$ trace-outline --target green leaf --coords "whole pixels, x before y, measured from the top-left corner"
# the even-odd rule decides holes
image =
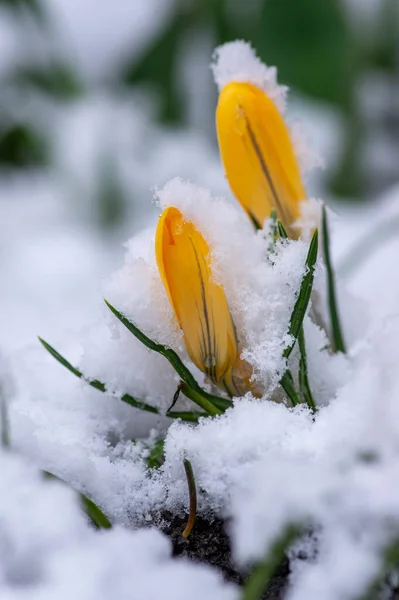
[[[96,195],[96,205],[98,218],[101,226],[105,228],[111,228],[117,226],[122,221],[125,211],[125,207],[126,203],[125,196],[116,165],[113,157],[105,153],[99,163],[98,186],[98,191]]]
[[[79,496],[82,508],[89,518],[94,526],[99,529],[107,529],[112,528],[112,524],[108,518],[95,503],[86,496],[80,492],[76,490],[69,484],[61,478],[48,471],[43,470],[42,473],[45,479],[53,480],[53,479],[58,481],[70,488],[72,488]]]
[[[281,238],[284,239],[288,239],[288,236],[285,229],[280,220],[278,220],[277,223],[278,228],[278,232]]]
[[[108,529],[112,528],[112,524],[108,518],[94,502],[84,495],[80,494],[82,506],[87,515],[92,522],[95,527],[99,529]]]
[[[308,378],[307,365],[307,358],[305,340],[304,331],[303,327],[301,327],[298,339],[298,341],[300,352],[299,375],[299,381],[301,393],[305,401],[313,412],[316,412],[316,408],[315,404],[310,387]]]
[[[329,234],[326,210],[326,206],[323,204],[322,213],[323,253],[327,274],[327,281],[328,301],[330,316],[330,320],[333,343],[333,350],[336,352],[341,351],[345,354],[346,350],[341,328],[337,304],[335,288],[335,277],[331,261],[330,252]]]
[[[198,422],[199,418],[211,416],[207,413],[202,412],[186,411],[168,411],[165,416],[169,417],[173,419],[180,419],[184,421],[196,423]]]
[[[64,100],[69,100],[74,99],[82,95],[83,89],[81,82],[77,78],[76,74],[67,65],[60,63],[55,63],[44,68],[33,66],[19,68],[10,78],[10,83],[24,86],[25,85],[36,88],[40,91],[52,97]]]
[[[198,404],[202,396],[202,400],[200,406],[206,410],[211,414],[219,414],[223,411],[232,406],[232,402],[228,400],[208,393],[201,388],[191,373],[174,350],[154,341],[147,336],[135,325],[125,317],[106,300],[104,301],[111,311],[126,328],[143,344],[148,348],[160,354],[166,358],[177,373],[182,381],[186,384],[182,390],[184,394]],[[211,405],[218,410],[214,412]],[[187,396],[188,392],[192,396]]]
[[[196,389],[191,387],[184,382],[182,382],[180,386],[181,391],[184,395],[195,403],[212,416],[221,415],[225,410],[220,408],[210,401],[200,392]]]
[[[283,355],[286,359],[290,356],[296,341],[299,335],[309,302],[312,290],[314,277],[314,268],[316,263],[318,250],[318,230],[316,229],[311,240],[306,260],[307,271],[302,280],[298,296],[291,316],[288,332],[293,338],[293,340],[289,346],[284,350]]]
[[[257,564],[246,582],[241,596],[241,600],[259,600],[263,597],[263,593],[268,583],[281,563],[287,551],[292,544],[302,533],[303,529],[296,525],[289,525],[284,530],[281,535],[277,538],[272,546],[265,556],[264,560]]]
[[[256,218],[250,210],[248,213],[248,214],[251,221],[254,227],[255,231],[262,229],[261,225],[260,224],[257,220]]]
[[[270,217],[271,227],[270,227],[273,244],[274,246],[277,240],[278,232],[277,216],[275,208],[272,208]]]
[[[22,17],[28,11],[36,19],[38,24],[44,24],[46,19],[46,15],[44,11],[42,6],[42,2],[35,0],[0,0],[0,7],[5,7],[9,8],[14,11],[16,15],[20,14]]]
[[[157,468],[161,467],[165,460],[164,453],[164,439],[155,442],[150,451],[148,456],[146,460],[148,468]]]
[[[287,395],[291,401],[293,406],[295,406],[301,402],[301,401],[295,389],[293,378],[291,372],[287,369],[280,380],[280,383]]]
[[[336,103],[342,106],[348,106],[354,85],[357,65],[357,49],[342,2],[338,0],[278,0],[272,1],[262,2],[261,14],[253,35],[252,42],[266,64],[279,66],[279,80],[313,97]]]
[[[83,376],[81,372],[70,363],[49,344],[39,337],[39,340],[47,351],[62,365],[77,377],[83,380],[91,386],[102,392],[107,392],[105,384],[97,380],[90,380]],[[122,401],[138,409],[155,414],[160,414],[157,408],[144,402],[137,400],[129,394],[125,394],[119,399]],[[192,422],[197,422],[199,417],[204,415],[192,412],[169,412],[166,416],[176,419],[178,418],[184,420]]]
[[[137,52],[131,61],[125,66],[122,78],[126,84],[131,85],[143,82],[154,86],[157,92],[157,97],[160,102],[160,110],[159,117],[162,122],[182,122],[184,113],[184,105],[182,101],[181,92],[176,82],[176,69],[179,59],[178,50],[180,40],[184,34],[188,24],[187,20],[190,16],[190,11],[181,10],[177,7],[174,16],[166,25],[163,31],[150,44],[137,61]]]
[[[9,168],[40,167],[48,162],[48,150],[46,143],[42,134],[32,129],[29,125],[21,123],[15,123],[8,128],[0,132],[0,163]]]
[[[0,387],[0,443],[3,448],[10,448],[9,422],[8,413],[8,407],[7,402],[2,392]]]
[[[189,502],[190,506],[189,513],[189,517],[185,528],[182,534],[184,538],[188,538],[194,526],[196,518],[197,504],[196,484],[191,462],[185,458],[184,461],[184,465],[187,481],[189,492]]]
[[[397,535],[392,541],[388,543],[382,553],[381,560],[381,565],[378,575],[372,579],[365,591],[356,598],[356,600],[377,600],[382,597],[381,592],[386,582],[386,579],[389,574],[398,570],[399,566],[399,538]]]

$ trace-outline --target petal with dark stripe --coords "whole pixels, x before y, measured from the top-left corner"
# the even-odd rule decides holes
[[[272,208],[275,208],[278,217],[293,238],[298,235],[291,227],[300,215],[300,203],[305,200],[306,194],[287,126],[277,108],[272,101],[263,91],[252,84],[231,82],[224,87],[220,93],[216,116],[216,124],[220,151],[227,178],[232,191],[251,219],[258,227],[262,227],[264,222],[270,215]]]
[[[217,386],[226,387],[224,383],[227,375],[231,370],[237,359],[238,351],[234,326],[223,287],[215,282],[212,275],[210,249],[202,234],[196,229],[193,223],[184,219],[180,211],[173,207],[169,207],[161,214],[156,233],[156,258],[159,271],[170,301],[184,335],[185,344],[192,360]]]

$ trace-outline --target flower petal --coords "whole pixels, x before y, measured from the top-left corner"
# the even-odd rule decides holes
[[[226,388],[227,377],[237,358],[238,349],[234,326],[223,289],[220,285],[216,284],[212,276],[209,247],[202,235],[191,222],[185,221],[180,211],[174,207],[169,207],[161,214],[156,233],[156,259],[162,280],[183,333],[188,353],[197,367],[207,374],[214,383]]]
[[[264,222],[270,215],[271,209],[275,208],[278,217],[293,237],[297,236],[291,226],[300,215],[300,203],[306,198],[306,194],[288,130],[281,115],[275,105],[262,90],[249,83],[231,82],[224,87],[220,93],[216,116],[216,124],[220,151],[227,178],[233,192],[251,219],[258,227],[262,227]]]

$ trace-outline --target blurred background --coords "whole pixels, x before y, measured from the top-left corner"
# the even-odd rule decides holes
[[[0,0],[0,278],[1,286],[0,347],[13,352],[40,334],[54,342],[86,324],[101,301],[100,280],[123,261],[122,243],[158,213],[152,201],[153,188],[178,175],[210,188],[214,194],[228,194],[217,150],[214,121],[217,93],[209,68],[213,47],[238,37],[250,41],[263,61],[279,68],[279,81],[292,87],[288,113],[290,122],[300,121],[312,148],[323,157],[326,167],[313,173],[308,182],[308,192],[335,203],[370,204],[399,179],[399,0]]]

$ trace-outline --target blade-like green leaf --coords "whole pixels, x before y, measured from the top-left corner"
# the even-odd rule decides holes
[[[293,340],[289,346],[284,350],[283,355],[287,359],[292,351],[299,334],[308,305],[312,291],[314,276],[314,268],[316,263],[318,250],[318,230],[316,229],[311,240],[306,260],[307,271],[302,280],[300,288],[291,317],[288,332],[292,336]]]
[[[265,557],[263,561],[256,565],[245,585],[241,596],[241,600],[259,600],[263,597],[263,593],[268,583],[282,561],[285,554],[291,545],[302,533],[302,528],[295,525],[291,525],[286,527],[281,535],[277,538]]]
[[[269,244],[268,251],[270,255],[275,253],[276,242],[278,237],[278,225],[276,211],[274,208],[272,208],[269,220]]]
[[[112,524],[108,518],[94,502],[84,495],[80,493],[81,502],[84,510],[89,518],[97,529],[108,529],[112,528]]]
[[[208,418],[210,415],[207,413],[202,412],[186,411],[168,411],[165,416],[175,419],[180,419],[184,421],[196,423],[198,422],[199,418],[206,417]]]
[[[83,378],[83,374],[77,369],[71,365],[68,361],[43,339],[41,337],[37,337],[46,350],[61,364],[76,376],[79,378]]]
[[[61,364],[77,377],[83,380],[96,389],[104,393],[107,391],[105,384],[97,380],[90,380],[83,376],[81,372],[70,363],[49,344],[39,337],[39,340],[47,351]],[[144,402],[137,400],[129,394],[125,394],[119,399],[122,401],[136,408],[155,414],[160,414],[157,408]],[[171,418],[178,418],[192,422],[197,422],[199,417],[204,415],[198,413],[190,412],[170,412],[166,415]]]
[[[149,468],[157,468],[161,467],[165,460],[164,453],[164,441],[165,440],[161,439],[156,441],[150,449],[148,457],[146,459],[148,469]]]
[[[300,352],[299,375],[299,381],[301,393],[305,401],[313,412],[316,412],[316,408],[310,387],[308,378],[307,365],[307,358],[305,340],[303,327],[301,327],[298,339],[298,341]]]
[[[346,352],[338,311],[335,287],[335,277],[331,261],[330,250],[329,234],[326,210],[326,207],[324,203],[322,210],[323,253],[327,274],[327,282],[328,300],[330,316],[331,331],[333,340],[334,350],[336,352],[340,351],[344,353]]]
[[[252,213],[249,210],[248,215],[254,227],[255,231],[262,229],[261,225],[260,224]]]
[[[90,519],[95,527],[99,529],[108,529],[113,526],[108,518],[95,503],[82,493],[76,490],[68,483],[60,477],[48,471],[43,470],[41,472],[45,479],[53,480],[53,479],[58,481],[72,489],[77,493],[80,499],[82,507],[84,511]]]
[[[295,406],[301,402],[300,398],[296,392],[294,383],[293,378],[291,372],[287,369],[280,380],[280,383],[287,395],[291,401],[293,406]]]
[[[201,388],[191,373],[174,350],[152,340],[147,336],[136,326],[106,300],[104,301],[111,311],[126,328],[142,343],[148,348],[164,356],[175,370],[184,383],[202,397],[207,400],[207,406],[211,404],[215,407],[223,411],[232,406],[232,402],[228,400],[208,393]],[[209,414],[220,414],[218,412]]]
[[[376,576],[371,581],[365,591],[355,598],[357,600],[376,600],[383,597],[382,592],[386,584],[387,578],[393,572],[397,572],[399,567],[399,538],[395,537],[392,541],[387,544],[381,555],[381,566]],[[394,595],[390,597],[396,597]]]
[[[8,415],[8,407],[7,402],[2,392],[0,387],[0,443],[3,448],[10,448],[9,420]]]
[[[279,234],[282,239],[288,239],[288,236],[285,229],[280,220],[278,220],[277,223],[278,230]]]

